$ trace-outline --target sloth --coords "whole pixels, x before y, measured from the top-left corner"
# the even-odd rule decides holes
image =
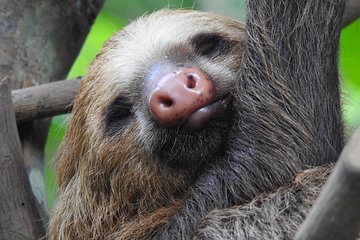
[[[311,167],[330,164],[337,159],[343,145],[343,130],[341,117],[337,63],[339,28],[345,1],[301,1],[254,0],[248,2],[246,26],[238,21],[206,12],[179,10],[162,10],[136,20],[108,40],[93,61],[80,85],[65,136],[56,157],[57,182],[58,186],[57,199],[52,215],[49,232],[49,239],[189,239],[203,236],[216,239],[212,224],[228,213],[248,214],[246,204],[255,198],[255,202],[267,201],[267,194],[255,197],[290,183],[296,174]],[[218,222],[218,229],[225,229],[226,220]],[[313,199],[306,190],[303,198]],[[244,232],[249,232],[250,225],[245,225]]]

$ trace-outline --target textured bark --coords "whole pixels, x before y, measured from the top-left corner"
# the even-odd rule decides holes
[[[16,125],[12,104],[9,86],[7,81],[0,81],[0,169],[0,239],[38,239],[46,233],[38,211],[34,197],[32,193],[22,157],[20,142]]]
[[[0,0],[0,79],[8,78],[12,89],[16,89],[45,83],[52,79],[64,79],[78,53],[85,38],[104,0],[67,0],[61,1],[51,0],[47,1],[31,0]],[[46,206],[43,176],[43,150],[48,130],[49,120],[42,120],[19,126],[22,143],[23,156],[37,202],[42,213],[42,217],[46,217]]]

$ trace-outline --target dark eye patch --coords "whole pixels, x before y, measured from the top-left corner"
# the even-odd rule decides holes
[[[191,45],[192,45],[196,53],[202,55],[206,56],[213,57],[221,55],[226,55],[231,49],[235,44],[235,42],[217,33],[202,33],[193,37],[191,41]]]
[[[105,133],[111,136],[121,131],[125,128],[131,114],[132,105],[129,99],[123,96],[120,96],[115,99],[107,109],[105,113]]]

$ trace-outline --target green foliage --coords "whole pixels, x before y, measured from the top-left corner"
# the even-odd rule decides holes
[[[202,9],[211,10],[215,12],[227,12],[241,19],[245,17],[241,14],[244,10],[242,0],[228,0],[220,2],[214,2],[210,4],[203,0],[147,0],[125,1],[107,0],[102,10],[97,17],[95,22],[82,48],[80,53],[68,75],[68,79],[84,75],[89,64],[101,47],[104,41],[110,37],[114,32],[120,29],[131,19],[156,10],[167,7],[173,8],[196,9]],[[346,28],[342,31],[341,39],[340,56],[340,68],[343,81],[342,87],[346,95],[344,103],[344,113],[346,121],[352,130],[360,120],[360,43],[360,19]],[[53,204],[55,193],[55,184],[52,159],[55,152],[63,137],[68,115],[54,117],[50,129],[46,149],[46,159],[45,172],[46,188],[48,199],[48,205],[51,210]],[[240,13],[232,10],[238,9]]]
[[[348,124],[349,130],[349,134],[353,131],[360,121],[360,43],[360,18],[356,21],[342,30],[340,42],[340,72],[342,80],[343,101],[344,121]]]
[[[55,186],[54,165],[52,159],[57,149],[61,142],[64,135],[67,119],[68,115],[62,115],[53,118],[50,126],[49,133],[46,145],[45,152],[45,166],[44,173],[45,177],[46,189],[48,204],[49,209],[52,208],[55,197]]]

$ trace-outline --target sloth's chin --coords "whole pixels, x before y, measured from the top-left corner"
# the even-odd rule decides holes
[[[223,98],[215,101],[210,104],[203,107],[199,109],[192,113],[188,119],[184,122],[180,128],[181,130],[188,131],[195,131],[203,129],[206,125],[223,114],[230,105],[231,100],[231,96],[227,96]]]
[[[195,111],[191,115],[183,124],[177,127],[169,128],[158,127],[156,132],[160,135],[156,137],[162,141],[157,141],[152,149],[157,156],[159,160],[168,166],[177,169],[183,169],[196,168],[204,163],[209,163],[214,161],[225,152],[225,145],[228,139],[230,129],[233,124],[232,99],[231,95],[226,95]]]

